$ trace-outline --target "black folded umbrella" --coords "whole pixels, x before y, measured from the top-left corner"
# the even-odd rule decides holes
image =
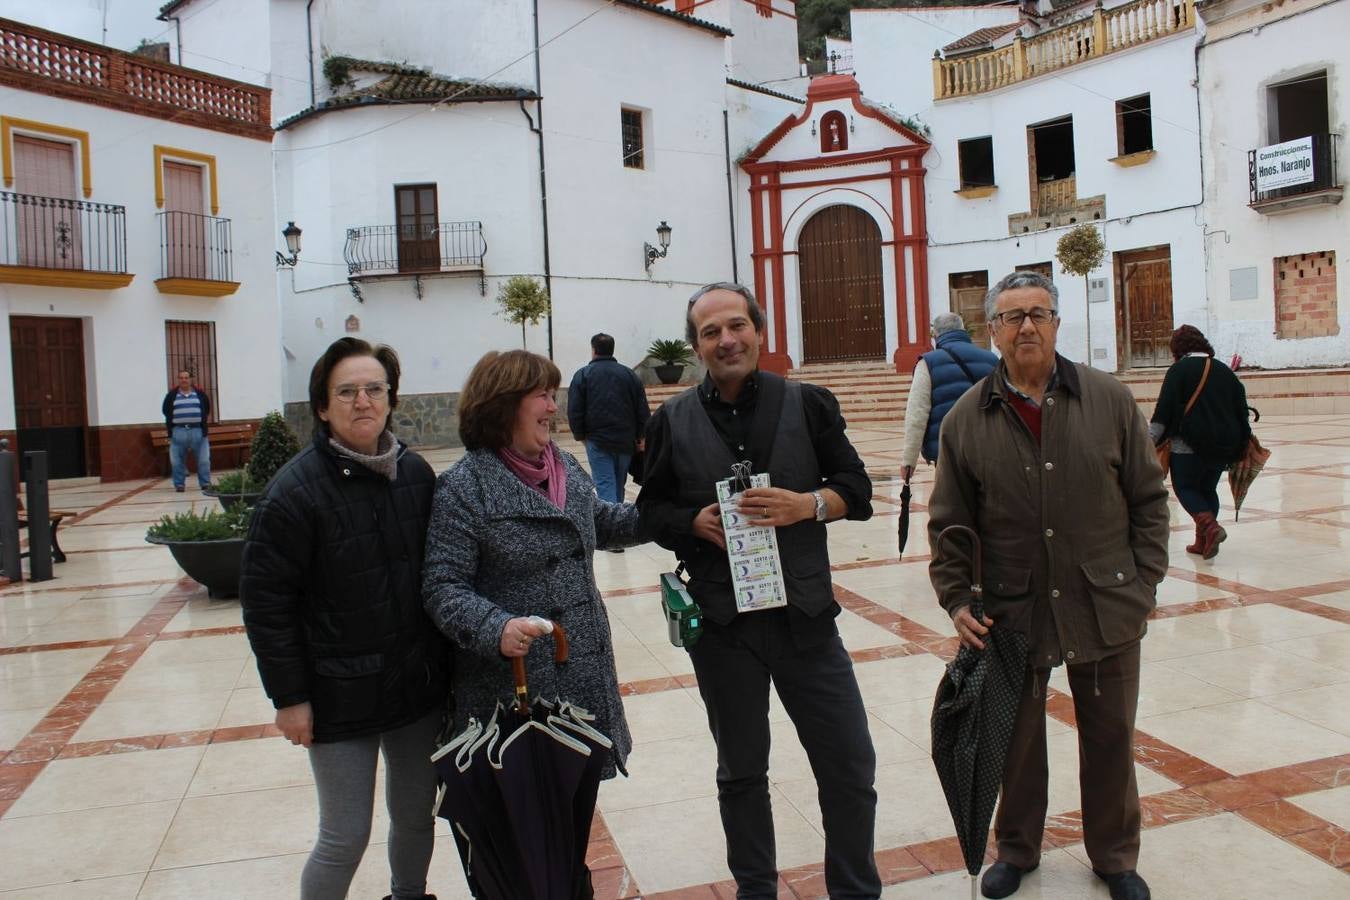
[[[437,813],[450,822],[471,891],[481,900],[580,900],[594,896],[585,858],[600,776],[612,745],[586,721],[585,713],[565,703],[529,702],[523,657],[512,659],[518,701],[509,709],[499,706],[486,727],[475,722],[433,757],[443,787]],[[567,647],[563,630],[554,623],[555,662],[566,661]]]
[[[628,470],[628,475],[634,483],[640,486],[643,484],[645,468],[645,452],[640,450],[635,450],[630,459]]]
[[[912,493],[909,481],[906,479],[903,484],[900,496],[901,502],[898,529],[898,552],[902,556],[906,546],[909,534],[910,518],[910,506]]]
[[[931,719],[932,757],[947,800],[968,872],[975,877],[981,869],[992,816],[1001,785],[1006,755],[1027,670],[1028,638],[1018,631],[994,625],[982,639],[985,646],[981,651],[963,644],[939,683]],[[973,529],[958,525],[943,529],[933,550],[941,555],[944,540],[953,530],[969,534],[973,543],[972,615],[983,621],[980,541]],[[972,897],[976,889],[972,878]]]

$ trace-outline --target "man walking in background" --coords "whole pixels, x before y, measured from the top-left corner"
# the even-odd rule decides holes
[[[909,482],[921,452],[924,460],[931,464],[937,460],[939,431],[943,418],[965,391],[992,371],[998,363],[997,355],[973,344],[960,315],[949,312],[937,315],[932,325],[935,349],[923,355],[916,366],[907,401],[904,425],[904,441],[901,460],[904,480]]]
[[[207,435],[211,406],[209,395],[193,384],[193,376],[187,369],[177,372],[177,387],[166,394],[162,404],[162,409],[170,441],[169,448],[173,484],[177,492],[185,492],[187,452],[191,452],[195,459],[199,485],[203,490],[210,486],[210,447]]]
[[[643,449],[642,436],[650,414],[644,387],[634,372],[614,359],[615,338],[603,332],[591,337],[592,361],[574,374],[568,392],[568,420],[571,431],[577,440],[584,442],[598,497],[609,502],[622,502],[629,465],[635,452]]]

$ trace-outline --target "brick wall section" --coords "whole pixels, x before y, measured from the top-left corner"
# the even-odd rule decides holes
[[[1274,259],[1276,332],[1278,339],[1288,339],[1334,336],[1339,333],[1336,288],[1336,260],[1334,251],[1322,251]]]

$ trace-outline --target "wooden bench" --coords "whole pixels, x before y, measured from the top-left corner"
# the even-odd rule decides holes
[[[212,424],[209,428],[207,436],[213,454],[218,450],[239,450],[239,465],[246,463],[248,453],[255,431],[251,423],[239,424]],[[157,450],[164,449],[167,463],[170,437],[167,431],[157,429],[151,433],[151,444]]]
[[[76,513],[69,511],[56,510],[48,512],[48,518],[50,525],[50,537],[53,561],[57,563],[64,563],[67,559],[66,555],[59,546],[58,537],[58,527],[64,518],[73,517]],[[18,523],[20,530],[26,529],[29,524],[26,512],[20,509]],[[22,559],[29,557],[29,551],[25,550],[20,554]]]

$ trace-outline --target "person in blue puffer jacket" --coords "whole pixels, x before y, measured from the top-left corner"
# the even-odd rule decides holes
[[[930,464],[937,459],[939,430],[944,416],[968,389],[995,369],[998,361],[997,355],[973,344],[960,315],[948,312],[937,315],[932,324],[935,349],[923,355],[916,365],[906,407],[902,456],[903,476],[906,483],[910,480],[920,454]]]

